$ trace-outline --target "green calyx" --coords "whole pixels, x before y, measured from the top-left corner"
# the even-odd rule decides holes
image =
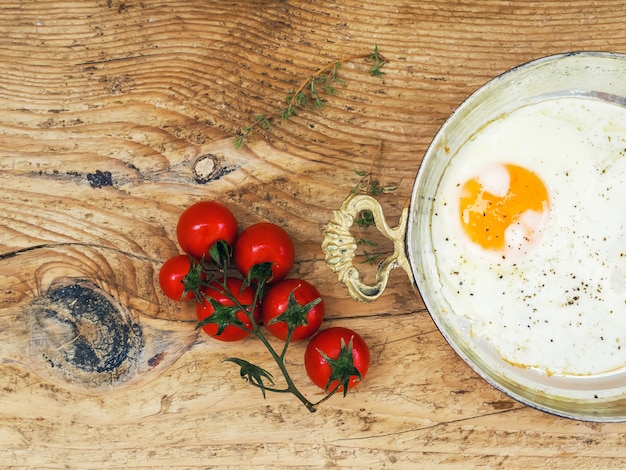
[[[204,273],[202,263],[198,263],[190,256],[190,270],[183,280],[184,288],[181,300],[185,299],[185,298],[189,292],[193,292],[196,299],[200,302],[202,302],[201,286],[204,286]]]
[[[295,298],[295,288],[289,295],[287,309],[281,314],[275,317],[268,322],[269,325],[280,322],[285,322],[290,330],[292,330],[300,326],[308,326],[308,321],[307,316],[308,314],[314,306],[321,302],[322,299],[319,297],[304,305],[300,305]]]
[[[232,256],[233,251],[232,247],[222,240],[219,240],[212,245],[209,250],[209,255],[214,264],[222,271],[223,271],[229,266]]]
[[[346,396],[348,392],[348,385],[351,378],[356,376],[357,380],[361,380],[361,374],[354,365],[354,361],[352,353],[353,349],[353,336],[347,345],[343,337],[341,340],[340,352],[337,358],[333,359],[319,349],[317,350],[331,368],[331,373],[328,381],[326,385],[327,392],[333,382],[338,381],[337,386],[333,388],[333,392],[343,386],[343,395]]]
[[[243,329],[247,329],[244,323],[238,318],[238,314],[241,310],[241,306],[227,306],[223,305],[216,300],[208,296],[204,296],[205,300],[208,300],[214,311],[211,315],[196,324],[196,328],[200,328],[205,325],[210,324],[216,324],[218,328],[216,335],[220,335],[228,326],[235,326]]]

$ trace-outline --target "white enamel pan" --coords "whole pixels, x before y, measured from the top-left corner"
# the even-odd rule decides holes
[[[379,202],[366,195],[351,196],[334,215],[326,230],[322,247],[329,267],[338,274],[339,281],[346,284],[351,295],[358,301],[374,301],[384,292],[391,269],[402,267],[410,277],[436,325],[456,353],[477,373],[493,386],[520,402],[540,410],[568,418],[591,421],[606,422],[626,420],[626,367],[604,374],[583,376],[551,375],[528,368],[518,367],[502,359],[487,340],[471,335],[467,318],[453,313],[440,291],[440,280],[433,252],[433,241],[430,229],[434,195],[449,162],[463,144],[488,123],[529,104],[560,97],[573,96],[609,101],[620,106],[626,106],[626,56],[614,53],[576,52],[542,58],[514,68],[487,83],[461,104],[436,134],[419,167],[412,192],[397,227],[388,227]],[[379,264],[374,284],[365,284],[353,262],[357,246],[350,229],[357,215],[364,210],[372,211],[379,229],[395,246],[394,254]]]

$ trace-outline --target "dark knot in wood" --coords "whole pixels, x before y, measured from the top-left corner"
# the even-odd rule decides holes
[[[33,302],[31,313],[31,353],[35,354],[33,359],[43,361],[52,375],[59,375],[70,382],[90,388],[97,388],[114,386],[127,380],[136,372],[144,345],[144,339],[141,328],[113,298],[96,286],[86,281],[72,284],[51,286],[42,296]]]

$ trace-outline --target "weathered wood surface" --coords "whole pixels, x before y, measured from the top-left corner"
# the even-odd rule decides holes
[[[393,273],[389,289],[375,304],[356,304],[325,265],[320,248],[323,227],[358,180],[353,169],[366,170],[380,149],[374,176],[399,188],[382,199],[392,224],[408,196],[421,158],[438,127],[463,99],[487,80],[517,64],[548,54],[576,50],[626,51],[624,2],[388,1],[358,2],[263,1],[22,1],[4,0],[0,6],[0,460],[1,468],[235,468],[246,466],[285,468],[431,468],[440,464],[461,468],[624,468],[626,424],[592,424],[557,418],[523,406],[490,387],[457,358],[437,330],[403,273]],[[296,273],[316,283],[326,299],[329,325],[346,325],[362,333],[373,349],[373,363],[366,381],[346,398],[335,397],[312,415],[291,396],[270,396],[265,400],[239,378],[238,371],[220,361],[229,355],[243,355],[271,367],[254,339],[229,346],[196,334],[191,311],[163,298],[154,277],[162,260],[177,252],[174,229],[178,214],[186,206],[205,197],[227,202],[244,226],[262,219],[282,224],[297,241]],[[341,71],[345,84],[320,112],[304,112],[237,152],[232,137],[259,113],[273,112],[306,75],[341,57],[372,51],[375,42],[390,61],[381,80],[369,76],[364,62],[347,63]],[[120,360],[112,366],[93,359],[72,372],[61,353],[72,346],[63,299],[68,287],[96,318],[87,319],[84,335]],[[309,396],[317,396],[300,366],[303,345],[296,345],[289,360],[295,377]],[[114,185],[92,188],[86,175],[109,171]],[[105,339],[112,329],[126,338],[121,351]],[[99,296],[109,299],[109,317],[97,317]]]

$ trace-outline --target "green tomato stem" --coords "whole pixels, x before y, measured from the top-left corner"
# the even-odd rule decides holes
[[[256,288],[252,306],[245,306],[241,304],[237,298],[227,287],[227,276],[225,271],[222,284],[224,294],[240,309],[247,315],[253,327],[252,334],[261,341],[267,350],[271,355],[279,368],[287,385],[286,389],[279,389],[271,387],[266,387],[250,382],[253,385],[264,390],[279,393],[291,393],[311,412],[315,412],[318,405],[329,399],[337,390],[338,386],[336,387],[317,403],[313,403],[306,398],[300,391],[295,384],[289,373],[285,364],[285,358],[291,339],[294,330],[293,326],[289,327],[288,333],[282,350],[280,355],[271,344],[255,320],[255,310],[257,305],[260,301],[265,286],[266,280],[261,280]]]
[[[312,405],[315,407],[317,407],[318,406],[327,400],[331,397],[336,393],[340,386],[340,384],[337,384],[329,393],[320,400]]]
[[[289,326],[283,349],[280,355],[281,362],[282,361],[284,361],[291,339],[293,332],[295,328],[293,326]]]
[[[280,370],[287,384],[287,390],[300,400],[303,405],[311,412],[316,412],[316,405],[309,401],[299,390],[293,381],[286,367],[283,357],[280,356],[272,346],[260,329],[254,332],[255,336],[263,343],[274,359]],[[288,343],[286,341],[284,350],[285,349],[286,351]]]

